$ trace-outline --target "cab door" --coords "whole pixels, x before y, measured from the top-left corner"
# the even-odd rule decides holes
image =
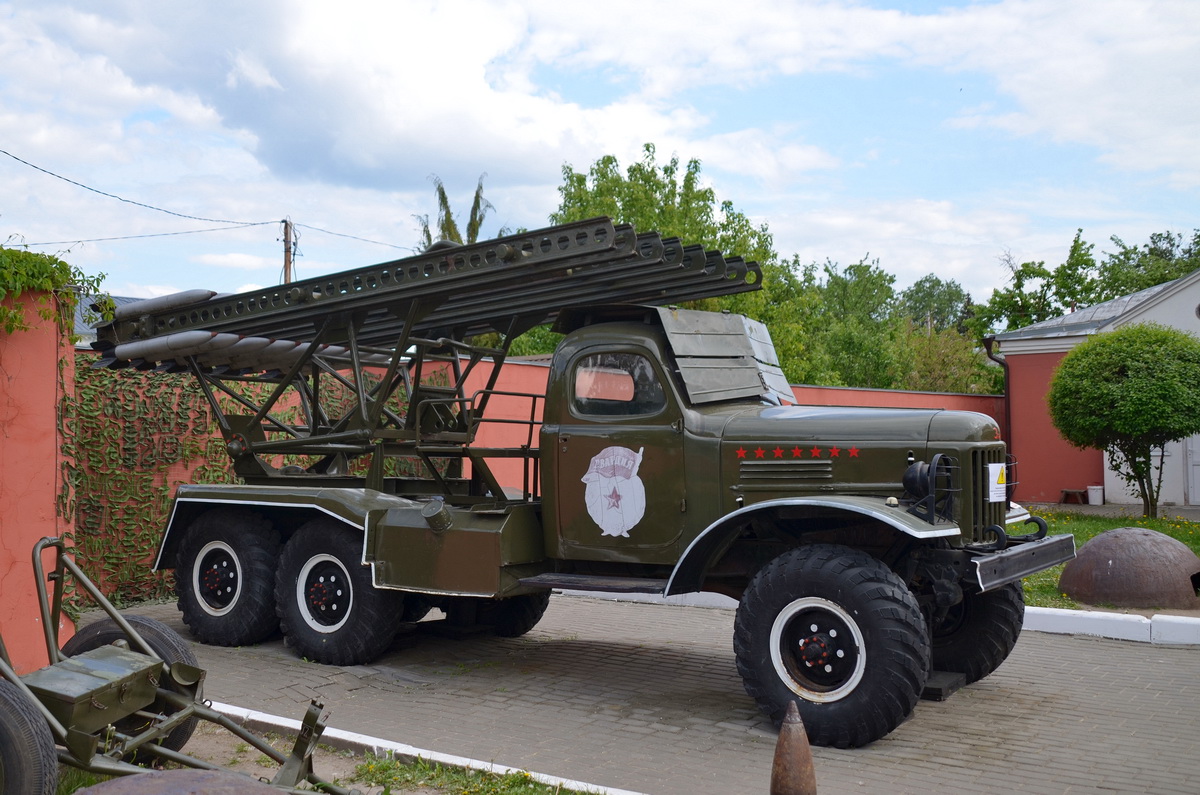
[[[646,551],[670,548],[683,532],[686,490],[681,411],[656,362],[639,351],[583,349],[570,365],[567,404],[552,453],[557,485],[556,506],[560,548],[566,557],[657,562]]]

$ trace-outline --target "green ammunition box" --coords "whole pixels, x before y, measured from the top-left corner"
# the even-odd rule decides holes
[[[67,728],[89,733],[96,731],[150,705],[155,700],[157,687],[162,675],[162,661],[112,645],[107,645],[80,654],[22,677],[23,681],[57,720]]]

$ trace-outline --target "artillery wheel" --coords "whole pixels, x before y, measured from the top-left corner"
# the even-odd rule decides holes
[[[478,623],[491,628],[494,633],[501,637],[519,637],[533,629],[543,616],[549,604],[550,590],[499,599],[480,599],[477,616]]]
[[[188,644],[178,633],[162,622],[145,616],[130,615],[123,617],[159,657],[169,664],[181,663],[194,667],[199,667],[197,659]],[[85,626],[63,645],[62,652],[65,656],[70,657],[122,640],[128,640],[128,636],[112,618],[106,618]],[[191,717],[172,730],[161,742],[161,746],[171,750],[181,750],[191,737],[199,721],[198,717]],[[115,723],[116,728],[125,734],[136,735],[150,726],[151,720],[135,715],[131,715]],[[145,709],[150,712],[170,715],[176,711],[165,700],[157,698]],[[166,677],[162,686],[167,689],[182,692],[170,677]],[[138,754],[133,755],[140,761],[156,758],[151,754]],[[134,652],[139,650],[130,642],[130,647]]]
[[[318,518],[302,526],[286,544],[280,559],[276,581],[276,605],[286,643],[304,658],[335,665],[354,665],[367,663],[379,656],[393,640],[405,606],[403,593],[373,587],[370,569],[362,565],[362,536],[340,522]]]
[[[743,595],[735,618],[734,651],[746,691],[778,726],[790,701],[796,703],[812,744],[843,748],[865,745],[890,733],[915,708],[929,673],[930,639],[916,598],[895,573],[867,553],[842,546],[821,544],[796,548],[777,557],[755,574]]]
[[[25,793],[32,795],[53,795],[58,788],[59,765],[53,737],[45,718],[18,687],[9,681],[0,679],[0,792]]]
[[[266,519],[250,511],[219,509],[204,513],[188,526],[180,543],[176,571],[176,590],[179,608],[192,634],[202,642],[213,645],[231,646],[255,644],[274,633],[278,626],[274,603],[275,568],[280,548],[279,536]]]
[[[932,631],[933,669],[965,674],[968,684],[977,681],[994,672],[1013,650],[1022,628],[1025,608],[1022,585],[1018,582],[984,593],[967,594]]]

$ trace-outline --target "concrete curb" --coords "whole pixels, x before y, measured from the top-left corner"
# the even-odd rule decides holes
[[[635,791],[607,788],[596,785],[528,771],[518,768],[431,751],[404,744],[330,727],[325,729],[321,737],[322,744],[361,754],[370,753],[380,756],[388,755],[410,762],[418,758],[443,765],[476,770],[502,775],[510,773],[528,773],[532,779],[544,784],[597,795],[644,795]],[[257,732],[297,733],[301,727],[301,721],[212,701],[213,709]]]
[[[1023,630],[1063,634],[1076,634],[1158,644],[1200,645],[1200,618],[1161,614],[1148,618],[1138,615],[1052,608],[1026,607]],[[566,590],[561,593],[568,596],[724,609],[734,609],[737,604],[734,599],[716,594],[699,593],[668,597],[645,594],[611,594]]]

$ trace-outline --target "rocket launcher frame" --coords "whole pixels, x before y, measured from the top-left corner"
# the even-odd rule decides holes
[[[666,305],[760,289],[761,270],[753,263],[597,218],[463,246],[439,246],[416,256],[231,296],[196,290],[122,306],[113,320],[97,328],[98,367],[193,372],[213,410],[237,472],[248,482],[273,482],[292,477],[346,482],[352,459],[371,455],[370,473],[357,479],[370,487],[395,491],[403,487],[385,483],[383,461],[390,457],[414,458],[442,493],[454,492],[463,457],[471,460],[470,493],[502,493],[483,459],[488,455],[514,456],[513,451],[468,450],[512,339],[539,324],[552,323],[563,308],[615,303]],[[465,395],[466,376],[487,356],[496,362],[483,390]],[[536,446],[532,442],[519,454],[528,459],[527,483],[536,483]],[[499,333],[500,345],[492,349],[471,342],[471,337],[489,332]],[[329,398],[330,384],[352,398],[336,406]],[[436,368],[448,385],[430,385],[430,372]],[[438,456],[459,459],[456,466],[435,465]],[[266,389],[246,390],[242,383],[266,384]],[[283,464],[284,456],[301,457],[300,463]],[[300,420],[284,420],[285,414],[300,414]]]

